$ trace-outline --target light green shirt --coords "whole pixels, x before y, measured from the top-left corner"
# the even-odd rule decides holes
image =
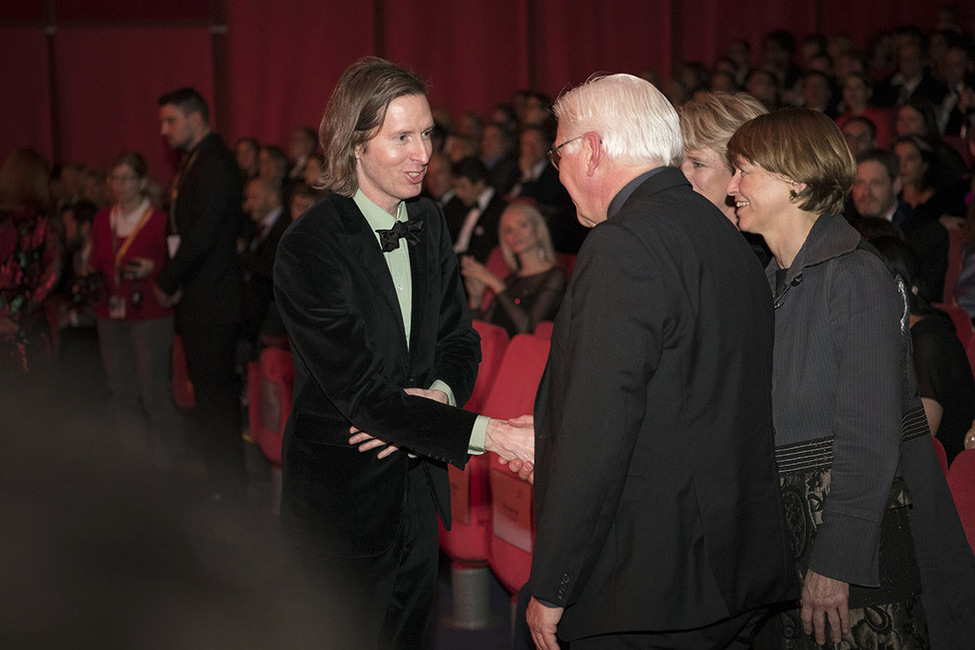
[[[408,347],[411,333],[412,309],[412,278],[409,254],[409,245],[402,239],[401,244],[397,249],[383,253],[396,292]],[[395,219],[387,212],[372,202],[358,189],[353,197],[354,201],[366,220],[375,237],[378,246],[381,242],[377,230],[391,229],[395,221],[406,222],[408,218],[405,203],[401,200],[397,207],[397,215]],[[483,453],[488,418],[479,415],[473,427],[468,452],[475,455]],[[430,387],[431,390],[439,390],[445,393],[451,406],[457,406],[451,387],[438,378]]]

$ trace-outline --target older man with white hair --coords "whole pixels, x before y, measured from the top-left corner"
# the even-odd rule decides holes
[[[747,243],[714,205],[693,190],[680,170],[682,140],[676,111],[656,88],[638,77],[620,74],[596,78],[562,96],[553,107],[559,121],[556,143],[549,155],[577,208],[579,221],[593,228],[579,254],[574,276],[555,324],[548,367],[536,403],[536,536],[527,618],[538,648],[558,649],[557,637],[571,648],[749,648],[753,627],[768,605],[794,596],[788,581],[790,556],[773,453],[771,398],[773,311],[767,282]]]

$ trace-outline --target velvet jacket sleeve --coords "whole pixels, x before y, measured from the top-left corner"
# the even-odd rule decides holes
[[[480,357],[479,340],[471,324],[458,279],[456,257],[442,233],[442,217],[435,211],[436,224],[427,216],[419,251],[411,251],[414,299],[411,347],[407,350],[400,317],[386,263],[372,234],[353,219],[340,222],[331,205],[325,205],[293,224],[280,242],[274,270],[276,298],[294,349],[323,398],[325,408],[343,420],[341,437],[347,438],[348,424],[414,452],[463,467],[468,459],[467,448],[476,415],[403,392],[409,386],[427,388],[436,378],[448,383],[460,404],[467,399],[473,386]],[[336,232],[317,227],[315,223],[329,220],[344,223],[349,230]]]

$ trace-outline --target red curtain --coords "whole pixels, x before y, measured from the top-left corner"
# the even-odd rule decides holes
[[[472,0],[464,3],[451,0],[430,0],[420,3],[405,3],[392,0],[384,3],[384,53],[386,57],[419,73],[429,82],[431,103],[447,107],[456,117],[470,109],[486,117],[495,104],[509,100],[514,90],[527,86],[526,52],[524,38],[526,31],[526,0]]]
[[[12,150],[26,146],[33,147],[49,158],[53,153],[53,140],[47,45],[47,38],[41,28],[23,28],[19,29],[0,29],[0,94],[3,98],[0,106],[0,163]]]
[[[286,144],[290,131],[296,126],[310,126],[317,131],[324,107],[341,72],[352,62],[363,56],[374,53],[374,24],[371,3],[323,2],[319,0],[287,0],[286,4],[268,3],[263,0],[238,0],[228,4],[228,31],[229,69],[219,72],[228,76],[233,104],[232,123],[227,136],[228,144],[239,137],[252,136],[263,142]]]
[[[146,155],[152,177],[165,183],[171,178],[173,157],[164,140],[160,137],[157,100],[161,94],[182,86],[195,86],[212,103],[213,92],[210,35],[207,28],[151,28],[127,27],[123,29],[101,28],[59,29],[56,40],[57,74],[63,161],[79,161],[105,168],[120,150],[131,149]]]
[[[245,135],[283,145],[295,125],[317,126],[329,94],[343,68],[363,55],[375,53],[416,70],[430,82],[431,100],[455,114],[472,109],[484,115],[498,102],[507,101],[515,89],[533,87],[554,97],[565,88],[580,83],[596,71],[637,73],[651,67],[667,83],[675,63],[695,59],[711,64],[735,37],[750,40],[757,61],[763,36],[773,29],[788,28],[800,41],[813,32],[846,33],[862,48],[872,33],[910,23],[929,31],[934,27],[937,8],[914,0],[892,0],[883,7],[846,0],[794,0],[769,4],[763,0],[660,0],[651,3],[628,0],[448,0],[347,2],[338,0],[281,0],[273,5],[262,0],[174,0],[164,3],[141,0],[32,0],[0,7],[0,88],[5,99],[0,109],[0,157],[19,146],[32,146],[60,160],[103,165],[121,148],[135,148],[148,156],[151,172],[163,182],[170,176],[172,157],[158,135],[157,95],[182,85],[196,85],[210,101],[216,123],[228,142]],[[56,124],[52,124],[51,85],[56,89]],[[58,20],[51,36],[45,36],[44,23]],[[48,38],[53,44],[53,66],[48,63]],[[971,7],[964,7],[966,21],[975,18]]]

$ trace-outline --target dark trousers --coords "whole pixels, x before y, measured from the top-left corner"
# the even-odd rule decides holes
[[[676,631],[602,635],[581,639],[562,645],[569,650],[746,650],[752,647],[756,624],[767,615],[766,610],[762,609],[741,614],[698,629]]]
[[[241,437],[242,425],[239,378],[235,372],[237,323],[193,323],[180,326],[189,377],[193,384],[195,404],[194,415],[200,427],[201,445],[205,466],[213,488],[234,498],[242,498],[245,477]]]
[[[282,502],[282,519],[303,561],[306,573],[332,593],[340,594],[343,609],[353,615],[344,624],[355,632],[351,640],[334,646],[359,650],[427,650],[433,647],[435,599],[439,566],[438,516],[429,481],[419,460],[411,460],[403,496],[405,509],[401,524],[388,548],[377,555],[363,556],[336,555],[327,552],[334,542],[328,538],[327,522],[301,520],[310,513],[298,514],[286,495]],[[390,485],[390,490],[402,491],[402,486]],[[331,639],[323,639],[323,647],[330,647]]]

